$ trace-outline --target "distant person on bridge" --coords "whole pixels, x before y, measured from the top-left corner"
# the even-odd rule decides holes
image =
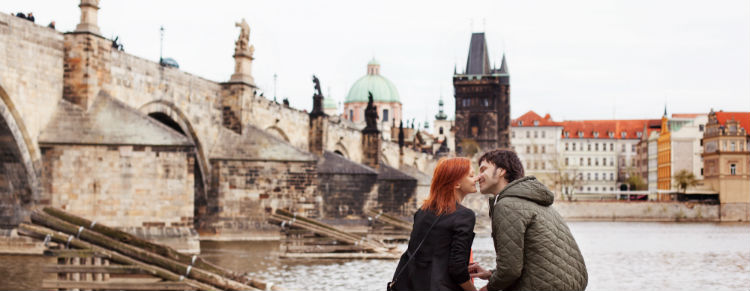
[[[490,281],[482,290],[584,290],[587,285],[588,277],[584,260],[573,236],[560,214],[551,207],[554,200],[554,194],[533,176],[524,176],[523,166],[516,153],[506,150],[493,150],[482,155],[479,160],[479,174],[477,178],[482,194],[495,194],[489,200],[489,214],[492,221],[492,234],[496,255],[496,269],[487,271],[475,263],[470,266],[471,277]]]
[[[421,207],[414,215],[414,223],[407,250],[401,257],[391,282],[388,283],[388,290],[475,290],[468,268],[472,243],[474,238],[475,212],[459,204],[465,196],[476,191],[474,173],[469,158],[444,158],[439,161],[434,172],[429,195]]]

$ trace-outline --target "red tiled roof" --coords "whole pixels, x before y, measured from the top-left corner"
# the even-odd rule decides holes
[[[563,125],[562,136],[565,139],[565,132],[569,133],[567,138],[592,138],[607,139],[611,138],[616,139],[639,139],[638,132],[643,132],[644,126],[647,126],[648,130],[647,134],[660,129],[654,126],[659,120],[652,120],[647,119],[643,120],[592,120],[570,121],[564,121],[560,123]],[[578,136],[580,131],[583,136]],[[613,135],[610,137],[610,132]]]
[[[561,122],[556,122],[551,120],[551,116],[547,113],[544,118],[533,111],[529,111],[518,118],[511,120],[511,127],[531,127],[538,126],[536,127],[547,126],[562,126]],[[535,126],[535,121],[539,122]]]
[[[750,133],[750,112],[725,112],[719,111],[721,112],[716,112],[717,121],[722,125],[726,125],[727,120],[735,120],[739,121],[741,127],[743,127],[746,131],[746,132]]]

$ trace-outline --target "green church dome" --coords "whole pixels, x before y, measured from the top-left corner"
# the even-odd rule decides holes
[[[367,75],[363,76],[353,84],[345,100],[345,103],[358,102],[368,102],[368,92],[372,92],[374,102],[400,102],[400,98],[395,85],[390,81],[379,74],[380,65],[374,58],[368,63],[367,70]]]

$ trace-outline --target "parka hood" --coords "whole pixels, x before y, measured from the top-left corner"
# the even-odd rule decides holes
[[[548,206],[553,204],[554,200],[554,195],[545,185],[540,182],[533,176],[526,176],[510,183],[499,193],[496,201],[505,197],[516,197],[532,201],[543,206]]]

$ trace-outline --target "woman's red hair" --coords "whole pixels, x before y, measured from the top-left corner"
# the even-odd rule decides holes
[[[457,199],[454,193],[455,185],[459,180],[467,175],[471,169],[471,163],[469,159],[457,157],[455,158],[442,158],[438,163],[434,171],[433,177],[428,198],[424,201],[421,210],[430,210],[439,215],[445,213],[449,214],[454,212],[456,208]]]

